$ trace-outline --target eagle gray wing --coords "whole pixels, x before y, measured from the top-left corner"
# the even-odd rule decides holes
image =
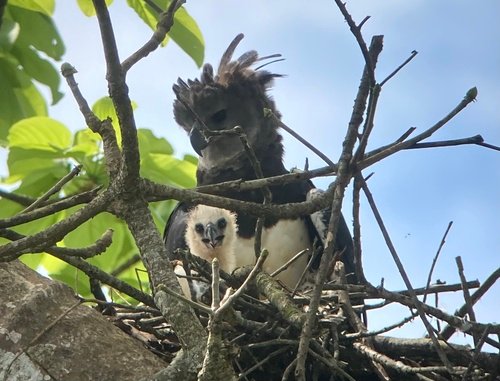
[[[189,212],[192,207],[183,202],[179,202],[172,212],[167,222],[164,232],[164,240],[170,260],[179,259],[176,253],[176,249],[186,249],[187,245],[185,239],[186,223]]]
[[[350,232],[343,215],[340,215],[339,224],[335,242],[336,244],[336,249],[342,251],[341,261],[344,263],[347,278],[350,283],[358,283],[355,272],[354,255],[354,250],[353,243]],[[320,241],[324,249],[331,212],[331,207],[312,213],[309,217],[313,228],[313,232]],[[319,197],[325,193],[324,191],[318,188],[311,188],[307,193],[306,199],[308,201]],[[316,266],[319,266],[319,261],[317,261]]]

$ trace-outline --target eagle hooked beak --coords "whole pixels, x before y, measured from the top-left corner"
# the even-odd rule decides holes
[[[204,156],[202,154],[202,150],[206,148],[208,146],[208,142],[201,133],[197,122],[196,121],[192,128],[189,135],[191,144],[196,153],[200,156]]]
[[[221,245],[224,238],[224,235],[223,235],[221,230],[216,226],[218,225],[211,223],[207,223],[206,228],[205,227],[203,236],[202,241],[208,247],[214,248]]]

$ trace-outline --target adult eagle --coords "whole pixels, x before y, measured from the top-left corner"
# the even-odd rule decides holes
[[[277,118],[282,117],[267,92],[275,78],[281,76],[253,66],[263,60],[274,56],[260,58],[255,50],[246,52],[236,60],[232,60],[233,52],[243,37],[241,33],[231,43],[223,55],[216,73],[210,64],[205,64],[200,79],[184,81],[180,78],[173,88],[177,98],[174,102],[174,115],[177,122],[189,135],[194,150],[200,155],[197,170],[197,182],[198,186],[239,179],[248,180],[256,179],[255,170],[238,136],[232,135],[213,136],[208,142],[199,130],[204,127],[212,131],[224,131],[240,125],[261,166],[264,178],[289,173],[283,163],[283,143],[275,118],[269,117],[269,109]],[[269,250],[269,256],[265,263],[264,269],[269,272],[276,270],[299,252],[308,249],[311,254],[315,238],[321,243],[325,233],[322,219],[328,218],[328,212],[321,211],[313,215],[292,219],[265,218],[261,245]],[[236,212],[238,230],[234,253],[237,265],[254,264],[254,241],[256,217]],[[165,229],[165,242],[170,256],[179,248],[186,248],[185,238],[186,224],[195,205],[180,202],[172,214]],[[272,203],[278,204],[304,202],[314,187],[310,180],[271,187]],[[343,251],[342,259],[345,264],[347,273],[354,274],[352,239],[343,217],[340,222],[336,242],[338,250]],[[278,279],[291,289],[295,286],[307,263],[308,259],[304,256],[279,275]],[[244,191],[228,191],[221,195],[240,200],[263,203],[263,195],[261,189]]]

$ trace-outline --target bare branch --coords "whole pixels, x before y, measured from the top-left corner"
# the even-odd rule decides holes
[[[0,190],[0,197],[4,198],[11,201],[16,202],[16,203],[24,206],[28,206],[29,205],[35,201],[36,200],[32,198],[27,196],[21,195],[15,193],[9,192],[2,190]]]
[[[0,228],[5,228],[15,226],[39,219],[83,203],[87,203],[96,197],[101,188],[97,187],[92,190],[72,196],[48,204],[30,212],[16,215],[16,216],[0,219]]]
[[[399,66],[390,74],[382,81],[380,83],[380,87],[381,87],[393,77],[405,66],[414,58],[415,58],[418,53],[416,50],[412,51],[409,57]]]
[[[121,64],[123,72],[125,73],[135,64],[140,60],[148,56],[152,52],[158,48],[163,41],[173,25],[174,21],[174,16],[176,12],[185,2],[185,0],[175,0],[170,2],[167,10],[160,15],[160,19],[152,36],[148,42],[147,42],[139,49],[129,57]],[[156,4],[152,1],[147,4],[156,8],[156,11],[162,11],[156,7]]]
[[[500,151],[500,147],[498,146],[497,146],[483,142],[481,143],[475,143],[479,145],[493,150]]]
[[[471,303],[475,304],[479,300],[496,282],[500,277],[500,267],[495,270],[471,296]],[[440,332],[440,336],[445,340],[448,340],[458,327],[448,325]],[[461,317],[465,316],[467,312],[467,304],[463,304],[455,313],[456,316]]]
[[[455,258],[456,261],[463,292],[465,303],[467,307],[467,313],[471,322],[476,322],[476,317],[473,309],[473,305],[468,287],[467,286],[467,281],[464,273],[464,269],[462,261],[460,255]],[[475,347],[479,341],[479,336],[473,332],[473,336]]]
[[[421,143],[417,143],[411,146],[406,149],[414,149],[429,148],[444,147],[473,144],[480,145],[484,143],[483,139],[481,135],[477,135],[467,138],[448,140],[444,141],[440,141]]]
[[[46,252],[56,257],[80,270],[88,276],[98,280],[149,306],[155,307],[153,299],[148,295],[138,290],[126,283],[118,279],[99,269],[99,268],[88,263],[84,260],[78,257],[72,255],[68,255],[68,252],[58,247],[46,247]],[[12,240],[20,240],[25,238],[24,236],[18,233],[1,229],[0,235]]]
[[[242,181],[244,180],[236,180],[224,182],[216,184],[199,186],[193,189],[202,193],[217,194],[224,193],[228,191],[234,191],[241,192],[249,190],[258,189],[264,186],[272,186],[300,182],[317,177],[324,176],[331,176],[335,175],[337,166],[332,167],[322,167],[314,170],[298,171],[293,171],[290,173],[259,179]]]
[[[121,165],[121,154],[118,145],[115,132],[109,119],[102,121],[100,121],[90,108],[87,101],[83,96],[73,75],[77,72],[75,68],[68,63],[64,63],[61,67],[61,73],[65,78],[70,89],[88,126],[93,132],[98,133],[102,137],[106,162],[106,166],[108,173],[111,177],[114,177],[118,171]]]
[[[425,312],[417,298],[408,276],[402,264],[386,229],[380,214],[376,206],[372,195],[368,188],[367,184],[361,179],[361,185],[374,215],[381,230],[388,248],[408,290],[420,317],[426,328],[429,335],[435,346],[441,360],[451,373],[452,369],[452,366],[444,352],[439,347],[437,339],[431,326],[425,315]]]
[[[362,116],[366,105],[366,100],[368,96],[371,82],[369,78],[373,78],[373,62],[375,62],[382,49],[382,37],[373,37],[370,49],[370,53],[373,57],[368,62],[371,64],[366,66],[363,72],[360,85],[343,145],[343,149],[338,166],[338,173],[333,188],[334,196],[332,202],[332,210],[328,228],[327,238],[319,269],[316,275],[314,288],[306,320],[303,326],[297,357],[297,362],[295,370],[295,376],[300,381],[305,380],[305,363],[312,334],[316,321],[316,314],[321,296],[321,292],[327,276],[327,271],[334,254],[335,240],[341,211],[341,207],[345,189],[352,175],[349,165],[352,157],[354,146],[356,142],[358,130],[363,118]]]
[[[283,129],[308,148],[324,161],[327,164],[331,167],[335,167],[335,163],[331,160],[323,153],[291,128],[281,121],[281,119],[277,118],[275,114],[269,109],[267,109],[268,115],[274,119],[272,120],[280,126]]]
[[[317,197],[308,201],[295,203],[279,204],[262,204],[242,201],[219,196],[199,193],[195,191],[187,189],[181,189],[166,185],[160,184],[156,184],[150,181],[142,180],[141,184],[144,194],[149,195],[156,195],[154,200],[169,199],[174,199],[195,204],[203,204],[228,209],[258,217],[295,218],[326,208],[330,205],[333,198],[333,187]]]
[[[99,213],[105,210],[108,205],[110,199],[110,195],[107,191],[99,195],[91,201],[84,207],[80,209],[66,219],[55,224],[40,232],[30,236],[25,237],[16,241],[0,246],[0,257],[7,257],[28,251],[34,248],[48,247],[54,245],[59,241],[64,238],[67,233],[75,229],[82,224]]]
[[[109,93],[114,105],[117,115],[120,127],[122,139],[122,172],[120,178],[125,184],[125,189],[132,191],[136,189],[139,176],[140,157],[139,154],[137,131],[131,103],[128,93],[128,88],[125,82],[125,74],[120,63],[118,51],[111,21],[107,6],[104,0],[93,0],[100,29],[107,70],[106,78],[108,82]]]
[[[53,195],[60,191],[62,187],[80,173],[82,166],[78,165],[78,166],[74,167],[70,172],[61,179],[52,187],[30,205],[20,212],[19,214],[23,214],[32,211],[37,208],[41,205]]]
[[[466,95],[453,110],[446,115],[446,116],[431,127],[420,134],[411,139],[400,142],[396,142],[380,148],[368,153],[362,161],[358,163],[358,168],[363,169],[403,149],[406,149],[423,140],[429,137],[442,127],[467,106],[476,99],[477,93],[477,88],[471,88],[466,94]]]
[[[446,230],[442,238],[438,249],[436,254],[433,259],[429,272],[426,284],[426,290],[430,287],[433,271],[438,258],[443,247],[445,243],[446,238],[452,226],[453,222],[454,221],[450,221]],[[423,299],[423,303],[425,303],[427,298],[427,291],[424,295]]]
[[[375,84],[375,67],[374,63],[367,46],[361,33],[361,28],[368,18],[363,19],[359,26],[357,26],[351,16],[348,12],[344,3],[340,0],[335,0],[335,2],[345,19],[360,48],[365,61],[366,68],[369,79],[369,88]]]

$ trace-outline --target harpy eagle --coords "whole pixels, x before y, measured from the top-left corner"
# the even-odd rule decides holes
[[[236,214],[228,210],[200,204],[191,209],[186,222],[185,241],[189,249],[190,253],[211,262],[214,258],[218,259],[220,268],[229,274],[238,267],[235,254],[238,228],[236,220]],[[185,278],[186,272],[182,265],[177,262],[174,268],[175,273],[179,276],[179,280],[183,293],[188,297],[192,297],[192,293],[188,282]],[[198,300],[208,288],[208,285],[200,282],[192,281],[192,290]]]
[[[278,118],[282,117],[267,92],[272,85],[273,79],[281,76],[254,66],[268,57],[260,58],[255,50],[246,52],[236,60],[232,60],[233,52],[243,37],[241,33],[231,43],[223,55],[216,73],[210,64],[205,64],[199,79],[185,81],[181,79],[172,87],[177,98],[174,102],[174,115],[177,122],[189,135],[194,150],[200,155],[196,174],[198,186],[239,179],[248,180],[256,179],[255,171],[239,137],[234,135],[213,136],[207,142],[200,131],[201,124],[213,131],[229,130],[236,126],[241,127],[261,166],[264,178],[289,173],[283,163],[284,149],[276,120],[269,116],[269,110]],[[294,219],[265,218],[261,247],[269,249],[269,255],[263,269],[271,273],[299,252],[308,249],[312,252],[314,239],[320,242],[325,234],[324,225],[319,224],[317,228],[309,215]],[[254,240],[256,217],[241,213],[235,213],[238,227],[234,253],[236,267],[255,263]],[[166,225],[164,238],[171,260],[177,248],[186,248],[185,234],[187,222],[192,216],[193,205],[181,202],[173,211]],[[270,187],[273,204],[303,202],[315,185],[309,180]],[[352,238],[343,217],[339,226],[336,242],[338,250],[343,251],[342,259],[348,273],[354,273]],[[306,265],[308,259],[304,256],[277,277],[288,287],[294,288]],[[230,198],[258,203],[263,203],[263,192],[258,189],[245,191],[230,190],[220,195]],[[328,218],[328,212],[321,211],[314,216]]]

